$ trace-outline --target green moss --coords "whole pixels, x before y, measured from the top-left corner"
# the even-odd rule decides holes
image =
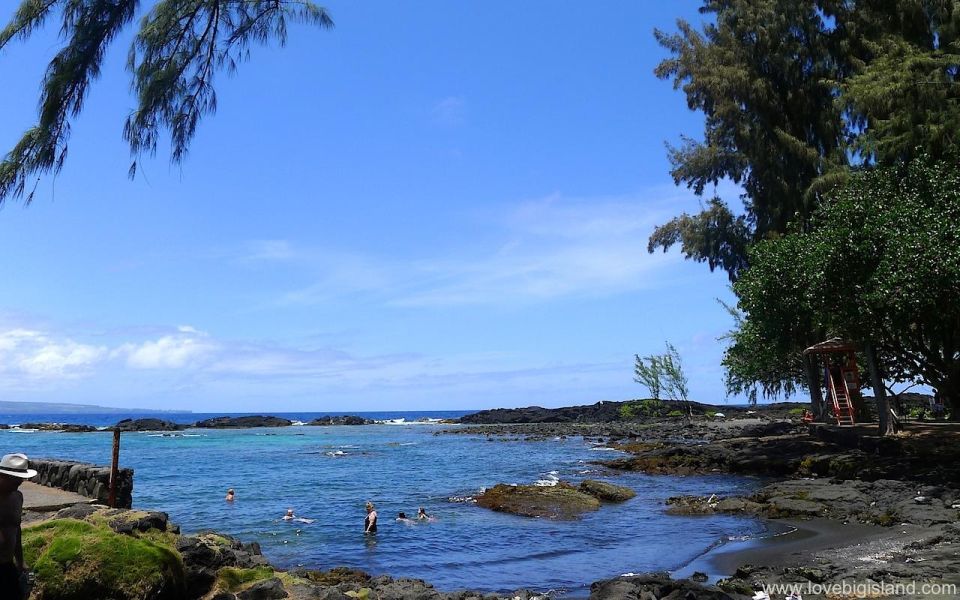
[[[615,502],[622,502],[630,499],[636,496],[636,492],[629,488],[595,480],[584,480],[580,485],[579,490],[596,498],[602,501]]]
[[[788,411],[788,414],[792,416],[802,416],[806,410],[807,409],[801,408],[793,408]]]
[[[268,579],[275,577],[276,573],[272,568],[264,566],[249,569],[226,567],[220,569],[215,587],[220,590],[232,592],[237,591],[246,584]]]
[[[895,511],[887,510],[880,514],[874,514],[868,521],[881,526],[888,527],[897,523],[900,519]]]
[[[517,486],[498,484],[477,497],[477,505],[484,508],[530,517],[543,517],[565,519],[573,519],[585,512],[597,510],[601,505],[598,499],[580,491],[565,482],[554,486],[535,486],[531,485]]]
[[[668,417],[684,417],[685,415],[683,411],[677,410],[673,410],[668,413],[667,414]]]
[[[91,598],[107,598],[122,600],[157,597],[161,589],[172,598],[184,590],[184,571],[181,559],[173,546],[157,538],[153,539],[117,534],[105,525],[69,519],[56,519],[23,529],[24,554],[28,564],[32,565],[37,578],[34,599],[56,598],[60,600],[83,600]]]

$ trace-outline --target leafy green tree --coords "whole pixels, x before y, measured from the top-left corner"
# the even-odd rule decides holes
[[[771,394],[789,391],[803,383],[799,352],[811,342],[810,331],[836,335],[858,342],[873,355],[879,376],[886,380],[922,382],[939,390],[951,405],[955,419],[960,407],[960,259],[960,174],[957,160],[936,160],[922,156],[898,167],[883,167],[858,173],[815,214],[812,231],[791,233],[756,245],[750,252],[751,265],[734,285],[745,318],[724,358],[732,391],[753,385]],[[779,370],[764,370],[774,364]]]
[[[685,257],[725,270],[733,281],[748,264],[750,245],[786,232],[791,224],[800,231],[808,229],[810,219],[824,194],[847,178],[851,163],[890,165],[909,158],[917,146],[937,158],[957,149],[960,120],[960,49],[957,45],[960,13],[954,0],[883,2],[872,0],[704,0],[701,11],[710,18],[700,31],[685,21],[678,21],[678,33],[654,32],[659,42],[671,54],[657,66],[655,74],[683,91],[690,109],[703,112],[706,126],[701,140],[683,137],[679,146],[669,146],[672,178],[702,196],[724,178],[742,185],[743,211],[732,208],[726,199],[711,198],[699,214],[683,214],[655,229],[649,241],[649,252],[679,244]]]
[[[215,76],[220,71],[233,71],[249,54],[251,46],[274,40],[282,44],[286,41],[288,20],[330,27],[334,24],[325,9],[307,0],[157,0],[142,18],[129,53],[128,67],[132,74],[132,87],[137,99],[137,108],[127,119],[123,130],[133,158],[129,175],[134,176],[138,158],[144,154],[155,154],[161,134],[169,133],[173,163],[182,162],[201,118],[216,109]],[[17,37],[24,40],[56,15],[66,45],[56,53],[45,70],[39,102],[39,118],[0,163],[0,204],[9,197],[31,199],[34,191],[27,186],[44,174],[57,173],[66,160],[71,120],[82,111],[90,84],[99,76],[104,57],[112,41],[133,21],[142,3],[138,0],[23,0],[11,21],[0,33],[0,50]]]

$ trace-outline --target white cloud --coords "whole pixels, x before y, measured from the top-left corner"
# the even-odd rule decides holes
[[[480,304],[495,305],[536,303],[571,296],[605,296],[664,286],[666,281],[665,268],[682,260],[678,253],[647,253],[647,240],[655,225],[666,221],[674,211],[679,192],[662,188],[637,197],[575,199],[555,195],[519,204],[501,214],[477,239],[490,240],[467,255],[462,249],[419,258],[404,258],[320,251],[305,252],[305,268],[317,274],[312,285],[283,294],[279,304],[315,304],[358,297],[392,306],[421,307]]]
[[[0,332],[0,373],[6,373],[9,377],[24,376],[37,379],[65,379],[81,376],[87,373],[92,366],[106,357],[108,353],[106,347],[83,344],[64,337],[56,338],[43,332],[20,328]]]
[[[166,335],[156,340],[146,341],[139,344],[126,343],[121,346],[113,354],[126,357],[127,366],[137,369],[181,369],[187,367],[198,367],[203,359],[207,358],[218,349],[217,344],[209,341],[206,335],[189,326],[179,326],[180,335]]]

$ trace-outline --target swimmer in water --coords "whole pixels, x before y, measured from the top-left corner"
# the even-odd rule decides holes
[[[368,501],[365,507],[367,514],[364,523],[364,534],[375,534],[377,531],[377,513],[373,503]]]
[[[288,508],[285,515],[281,518],[284,520],[289,521],[294,520],[295,516],[293,508]]]
[[[225,499],[228,502],[233,502],[235,498],[234,488],[229,488],[231,489],[228,489],[226,494]]]
[[[426,512],[424,508],[425,507],[419,507],[417,517],[418,520],[430,520],[431,518]]]
[[[405,512],[399,512],[396,521],[401,522],[408,525],[414,524],[414,521],[406,516]]]

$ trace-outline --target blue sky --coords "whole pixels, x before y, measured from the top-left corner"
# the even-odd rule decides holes
[[[732,325],[716,298],[730,299],[725,276],[671,254],[647,254],[646,241],[655,224],[699,206],[696,197],[670,180],[663,142],[702,132],[702,116],[688,111],[683,95],[652,74],[663,53],[652,37],[654,27],[672,30],[678,16],[699,22],[696,2],[651,3],[622,0],[584,6],[571,3],[328,2],[336,27],[331,31],[291,26],[287,47],[258,47],[236,75],[217,78],[219,112],[203,122],[184,165],[170,166],[164,145],[131,182],[126,176],[130,158],[121,137],[123,120],[133,106],[124,60],[130,36],[118,40],[73,129],[68,159],[59,177],[41,179],[32,205],[9,201],[0,213],[0,397],[7,400],[71,402],[203,411],[416,410],[575,404],[642,397],[644,390],[632,380],[633,353],[660,352],[668,339],[680,349],[696,400],[724,402],[719,336]],[[0,52],[0,146],[7,150],[36,118],[36,94],[45,63],[60,45],[55,27]],[[14,12],[10,2],[0,12],[5,20]]]

